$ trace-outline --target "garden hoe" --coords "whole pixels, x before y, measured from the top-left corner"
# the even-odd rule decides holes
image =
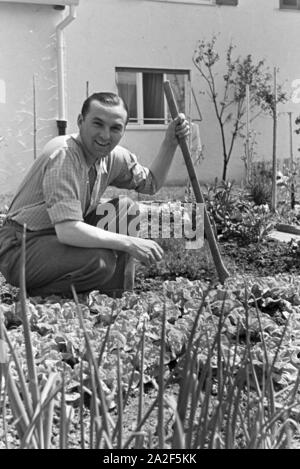
[[[218,275],[221,283],[224,284],[225,280],[229,277],[229,273],[223,263],[210,221],[205,205],[204,197],[203,197],[200,186],[198,181],[188,145],[187,141],[185,138],[179,139],[179,143],[185,162],[190,180],[195,196],[197,203],[204,203],[204,232],[209,244],[210,249]],[[166,97],[172,118],[172,119],[176,119],[179,113],[172,89],[169,81],[164,81],[164,89]]]

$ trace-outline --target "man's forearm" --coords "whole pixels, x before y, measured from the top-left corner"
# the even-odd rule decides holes
[[[161,188],[164,183],[168,173],[170,167],[177,147],[177,143],[172,142],[170,143],[165,139],[162,143],[157,156],[149,168],[154,178],[156,185],[157,191]]]
[[[128,252],[130,241],[130,237],[124,235],[103,230],[103,229],[87,224],[81,221],[66,221],[55,225],[56,234],[61,243],[79,247],[92,248],[101,248]]]
[[[120,234],[104,230],[100,228],[89,225],[81,221],[68,221],[57,224],[55,227],[58,239],[61,243],[79,247],[92,248],[100,248],[119,251],[123,251],[132,256],[136,259],[148,265],[154,262],[161,260],[163,252],[162,248],[154,241],[149,239],[144,239]]]

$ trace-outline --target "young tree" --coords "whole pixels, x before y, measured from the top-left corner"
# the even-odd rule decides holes
[[[287,98],[286,93],[282,89],[282,85],[277,85],[277,75],[278,69],[274,67],[274,72],[273,76],[267,71],[262,77],[262,83],[260,83],[256,91],[256,101],[263,111],[271,116],[273,120],[273,160],[272,183],[272,201],[271,205],[274,212],[277,208],[277,189],[276,185],[277,163],[277,132],[278,110],[278,104],[286,102]]]
[[[223,162],[222,179],[226,180],[228,166],[236,141],[238,137],[243,137],[242,130],[245,126],[244,117],[246,113],[246,86],[249,85],[250,95],[251,122],[263,112],[271,112],[274,107],[273,76],[268,70],[265,64],[265,59],[255,62],[250,53],[244,58],[240,57],[234,58],[233,53],[235,47],[232,43],[227,48],[226,53],[225,72],[223,75],[222,91],[217,90],[219,86],[218,79],[217,66],[220,65],[220,56],[216,50],[216,45],[217,37],[214,35],[210,41],[200,40],[195,51],[193,58],[193,62],[208,86],[208,93],[213,105],[220,131],[221,137],[223,156]],[[282,89],[282,85],[277,85],[277,103],[286,101],[286,96]]]
[[[300,115],[295,119],[295,124],[298,125],[299,125],[299,129],[298,127],[295,131],[296,134],[300,135]],[[298,148],[298,151],[300,151],[300,148]]]

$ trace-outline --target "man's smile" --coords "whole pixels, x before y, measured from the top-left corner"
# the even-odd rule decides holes
[[[95,140],[96,145],[103,150],[109,149],[110,147],[110,142],[100,142],[97,140]]]

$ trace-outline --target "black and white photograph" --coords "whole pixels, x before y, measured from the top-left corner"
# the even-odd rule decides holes
[[[0,0],[0,449],[101,449],[96,459],[102,464],[199,464],[205,449],[300,449],[300,0]]]

